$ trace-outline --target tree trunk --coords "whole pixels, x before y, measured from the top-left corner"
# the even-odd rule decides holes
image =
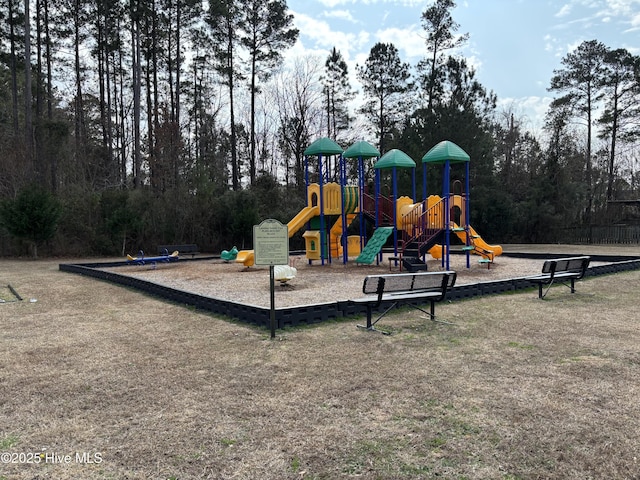
[[[24,0],[25,10],[25,92],[24,96],[25,104],[25,155],[27,160],[27,164],[31,166],[33,153],[33,135],[32,112],[32,87],[31,64],[30,11],[30,0]]]
[[[45,97],[46,107],[46,116],[47,120],[53,120],[53,108],[52,104],[53,94],[52,64],[53,64],[51,49],[51,40],[49,26],[49,0],[42,0],[43,8],[44,40],[45,49],[46,67]],[[50,180],[52,192],[56,192],[58,188],[58,159],[57,155],[51,155],[49,159]]]
[[[250,176],[250,183],[252,186],[255,182],[256,172],[256,146],[255,121],[256,109],[255,105],[256,99],[256,59],[254,54],[252,57],[251,64],[250,101]]]
[[[132,40],[133,83],[133,112],[134,116],[133,125],[134,146],[133,157],[133,184],[135,189],[141,186],[141,150],[140,127],[141,82],[140,47],[140,25],[137,12],[131,12],[135,17],[132,22],[131,28]]]
[[[81,38],[80,31],[81,27],[80,22],[80,12],[81,4],[80,0],[75,0],[74,25],[74,69],[76,85],[76,93],[74,115],[75,113],[75,129],[76,151],[76,159],[81,162],[87,161],[84,154],[85,138],[84,106],[83,103],[83,92],[82,87],[83,83],[81,65],[81,55],[80,50]]]
[[[17,71],[16,35],[15,26],[15,19],[16,13],[14,10],[14,4],[13,0],[8,0],[8,12],[10,31],[9,30],[10,42],[10,64],[12,87],[12,119],[14,134],[17,137],[19,133],[18,112],[18,94]]]
[[[181,43],[180,39],[181,35],[181,21],[182,7],[181,9],[182,2],[178,0],[176,8],[176,65],[175,98],[175,121],[179,128],[180,122],[180,102],[181,58]]]
[[[228,30],[227,59],[228,57],[227,80],[229,89],[230,109],[230,119],[231,145],[232,179],[232,187],[234,191],[239,190],[240,186],[239,179],[239,168],[237,154],[237,135],[235,121],[234,90],[233,86],[234,84],[233,51],[233,26],[230,20],[228,22]]]
[[[47,117],[50,121],[53,117],[53,109],[52,105],[53,97],[52,58],[51,45],[52,41],[51,40],[49,25],[49,0],[44,0],[44,24],[45,42],[46,68],[47,72],[46,81],[46,93]]]
[[[611,143],[608,170],[608,176],[606,196],[607,201],[613,200],[614,171],[614,164],[616,149],[616,145],[618,125],[618,96],[616,91],[613,98],[614,102],[612,109],[613,113],[611,133]]]
[[[590,226],[591,222],[593,205],[593,181],[591,155],[592,131],[592,105],[590,90],[587,94],[587,135],[585,176],[587,191],[587,206],[585,210],[585,223]]]

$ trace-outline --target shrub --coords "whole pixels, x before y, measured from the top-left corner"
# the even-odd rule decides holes
[[[19,239],[25,240],[30,243],[33,257],[38,258],[38,246],[52,238],[56,231],[62,211],[60,204],[55,197],[38,186],[32,185],[22,189],[15,199],[3,201],[0,205],[0,223],[10,234]]]

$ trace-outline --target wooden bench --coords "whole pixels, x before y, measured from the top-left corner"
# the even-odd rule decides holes
[[[454,287],[457,274],[453,271],[446,271],[442,272],[427,272],[378,275],[372,275],[365,277],[363,285],[363,293],[369,296],[351,300],[351,303],[365,305],[367,313],[367,326],[358,325],[358,327],[375,330],[374,325],[393,308],[402,303],[410,306],[428,314],[430,319],[435,321],[435,303],[443,300],[446,296],[447,291]],[[376,320],[372,323],[372,312],[385,302],[390,304]],[[415,303],[430,302],[430,311],[426,312]]]
[[[177,250],[180,255],[187,254],[191,254],[192,258],[199,253],[197,244],[172,244],[168,245],[158,245],[158,255],[168,255]]]
[[[546,295],[553,284],[558,282],[570,288],[571,293],[575,293],[575,281],[584,277],[590,262],[590,256],[579,256],[577,257],[571,257],[546,260],[543,265],[541,274],[527,278],[538,285],[539,298],[543,299]],[[543,293],[543,288],[546,284],[547,288]]]

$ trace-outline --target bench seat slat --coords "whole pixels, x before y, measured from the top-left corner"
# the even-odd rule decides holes
[[[424,292],[401,293],[395,293],[385,294],[381,297],[381,301],[414,300],[428,299],[431,298],[437,299],[443,296],[442,291],[422,291]]]
[[[553,275],[550,274],[533,276],[527,278],[534,281],[541,281],[562,278],[568,278],[572,277],[577,278],[575,277],[581,273],[579,272],[562,272],[558,273],[554,273]]]
[[[404,300],[417,300],[435,298],[442,297],[442,291],[415,291],[417,292],[405,293],[393,293],[383,294],[380,298],[379,296],[381,302]],[[372,303],[377,303],[376,300],[378,297],[363,297],[354,299],[349,302],[364,304]]]

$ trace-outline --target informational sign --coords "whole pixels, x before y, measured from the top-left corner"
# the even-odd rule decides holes
[[[258,225],[253,226],[253,240],[255,265],[288,265],[289,261],[289,244],[288,227],[277,220],[273,219],[266,219]]]
[[[275,310],[275,296],[274,265],[288,265],[289,261],[289,245],[288,226],[274,219],[266,219],[258,225],[254,226],[253,230],[254,260],[255,265],[270,265],[270,319],[271,339],[275,338],[276,323]]]

